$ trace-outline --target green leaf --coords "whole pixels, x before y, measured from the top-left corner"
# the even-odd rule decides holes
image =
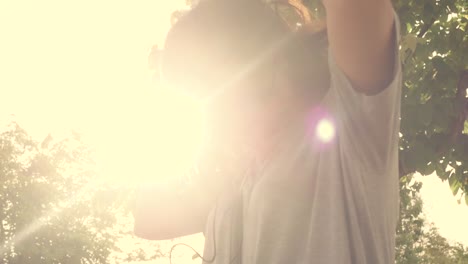
[[[456,196],[460,188],[460,185],[458,181],[456,181],[452,187],[451,185],[451,189],[454,196]]]
[[[406,28],[408,33],[411,33],[412,29],[412,25],[410,23],[406,23]]]
[[[419,114],[420,120],[423,125],[428,126],[432,121],[433,114],[434,110],[433,106],[427,103],[420,106]]]
[[[459,183],[457,176],[456,178],[456,174],[453,174],[449,179],[449,185],[452,192],[454,196],[457,194],[461,186],[460,181]]]
[[[444,181],[448,179],[449,179],[449,178],[453,173],[453,171],[446,171],[445,169],[442,171],[437,173],[441,180],[442,179]]]
[[[451,189],[452,187],[452,185],[453,187],[456,181],[455,175],[451,175],[448,180],[448,182]]]

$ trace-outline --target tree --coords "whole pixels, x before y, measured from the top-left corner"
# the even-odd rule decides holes
[[[447,180],[455,196],[460,191],[465,194],[468,190],[468,121],[468,102],[466,91],[468,87],[468,2],[460,0],[426,1],[414,0],[412,1],[395,1],[395,7],[401,19],[402,31],[402,50],[404,65],[404,86],[403,93],[400,153],[400,171],[402,176],[417,171],[424,175],[429,175],[435,172],[443,181]],[[468,195],[464,196],[468,205]]]
[[[101,191],[90,183],[94,175],[92,163],[89,159],[88,150],[81,144],[77,135],[58,141],[49,136],[40,144],[34,141],[16,123],[12,123],[6,131],[0,134],[0,262],[5,264],[52,263],[108,263],[107,258],[114,247],[115,235],[111,229],[116,220],[112,211],[111,203],[96,196]]]
[[[468,264],[468,248],[459,243],[453,244],[439,234],[438,229],[431,223],[429,223],[423,214],[423,203],[419,193],[422,186],[421,182],[414,181],[410,175],[402,178],[401,182],[400,197],[400,219],[397,230],[396,251],[396,264],[415,264],[419,263],[430,264]]]
[[[402,264],[417,263],[423,250],[422,246],[418,242],[422,239],[425,220],[422,214],[423,203],[419,193],[422,186],[421,182],[407,183],[408,178],[406,177],[402,179],[400,186],[400,217],[397,229],[396,248],[396,263]]]

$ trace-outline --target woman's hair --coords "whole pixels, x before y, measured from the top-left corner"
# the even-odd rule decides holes
[[[328,69],[326,57],[326,42],[323,34],[303,34],[299,31],[294,30],[269,6],[259,0],[204,0],[176,22],[168,34],[165,45],[162,66],[162,75],[165,82],[169,85],[201,97],[209,96],[218,88],[224,85],[230,85],[237,80],[261,73],[274,75],[276,70],[280,69],[285,71],[293,86],[307,92],[314,97],[321,97],[328,86]]]

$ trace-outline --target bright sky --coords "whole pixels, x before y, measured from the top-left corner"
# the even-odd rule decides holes
[[[429,221],[434,222],[436,226],[440,229],[440,234],[450,240],[460,242],[467,246],[468,246],[468,207],[464,202],[464,198],[459,205],[456,200],[461,196],[454,197],[450,189],[447,181],[443,183],[435,174],[423,177],[419,175],[415,178],[423,182],[423,186],[421,190],[421,195],[424,201],[424,211]]]
[[[0,91],[2,95],[0,106],[0,120],[6,120],[11,113],[35,138],[42,139],[50,132],[60,134],[70,129],[75,129],[84,134],[86,140],[97,149],[97,154],[104,173],[115,178],[143,177],[156,174],[169,174],[169,168],[182,168],[178,161],[186,161],[194,155],[196,138],[200,136],[198,113],[189,107],[190,101],[156,88],[151,82],[151,77],[147,67],[147,58],[152,45],[161,44],[168,28],[172,11],[183,5],[184,0],[158,1],[151,0],[133,1],[69,1],[47,0],[43,1],[19,0],[18,1],[0,1],[0,30],[2,37],[0,44]]]
[[[82,133],[86,142],[96,148],[97,159],[107,180],[122,183],[151,176],[170,177],[179,173],[175,168],[182,168],[180,161],[187,161],[195,155],[197,138],[201,137],[199,113],[192,107],[192,102],[175,94],[157,88],[151,81],[151,75],[147,67],[148,54],[154,44],[162,45],[169,26],[171,12],[184,6],[185,0],[93,1],[89,0],[71,1],[46,0],[42,1],[24,0],[0,1],[0,107],[0,127],[14,119],[37,140],[42,140],[49,133],[59,137],[67,134],[72,128]],[[139,240],[122,240],[121,245],[131,251],[140,245],[150,251],[155,248]],[[188,238],[188,242],[199,248],[203,246],[201,235]],[[184,254],[183,259],[191,259],[192,253],[178,248],[176,255]],[[172,245],[168,240],[165,245]]]
[[[42,1],[26,0],[0,1],[0,95],[0,126],[11,119],[11,114],[29,132],[37,139],[43,138],[50,132],[58,134],[74,129],[84,134],[86,140],[96,148],[99,161],[105,174],[120,181],[140,176],[157,175],[169,176],[178,172],[169,169],[180,166],[176,161],[187,160],[195,155],[197,149],[196,140],[201,134],[199,113],[190,108],[190,102],[173,94],[159,90],[151,83],[151,77],[147,69],[147,55],[153,44],[162,45],[172,11],[183,6],[185,0],[93,1],[89,0],[71,1],[47,0]],[[427,215],[441,230],[442,235],[454,240],[462,241],[468,246],[468,207],[457,204],[446,183],[440,184],[435,177],[424,179],[422,194],[426,204]],[[330,130],[325,123],[322,130]]]

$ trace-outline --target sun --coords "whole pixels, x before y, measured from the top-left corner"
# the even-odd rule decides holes
[[[130,108],[137,109],[139,114],[133,114],[127,117],[123,116],[121,122],[110,122],[109,130],[102,133],[95,142],[96,150],[96,159],[100,174],[106,182],[120,184],[138,184],[163,181],[171,178],[183,176],[194,164],[200,152],[204,134],[204,121],[202,107],[195,101],[188,97],[166,89],[162,92],[158,92],[153,101],[149,99],[145,107],[145,100],[135,102]]]

